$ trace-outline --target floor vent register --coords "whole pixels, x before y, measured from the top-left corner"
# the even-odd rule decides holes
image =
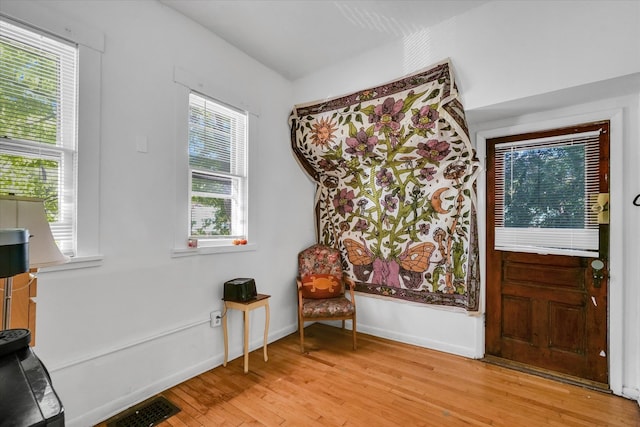
[[[149,427],[157,425],[180,411],[178,407],[162,396],[161,395],[144,402],[127,410],[113,419],[113,421],[107,423],[107,427]]]

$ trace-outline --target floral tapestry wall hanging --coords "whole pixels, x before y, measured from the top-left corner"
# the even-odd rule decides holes
[[[317,184],[316,207],[316,225],[319,242],[341,249],[346,271],[356,283],[356,291],[416,302],[462,308],[469,311],[478,310],[479,280],[474,184],[479,165],[470,143],[462,105],[459,100],[450,62],[447,60],[428,69],[379,86],[329,100],[295,106],[290,117],[292,148],[301,165]]]

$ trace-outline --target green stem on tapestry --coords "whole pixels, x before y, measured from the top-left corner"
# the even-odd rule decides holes
[[[457,180],[456,181],[458,192],[456,198],[456,212],[449,235],[447,241],[447,253],[445,278],[447,287],[450,290],[454,289],[452,277],[453,273],[453,263],[452,256],[453,236],[457,227],[458,218],[459,218],[463,205],[464,198],[462,194],[462,189]]]
[[[377,248],[370,248],[371,251],[378,254],[381,252],[382,242],[382,230],[383,218],[384,212],[381,210],[379,200],[382,194],[382,189],[374,191],[372,197],[372,201],[376,209],[377,219],[376,230],[378,231],[376,237],[377,244]],[[369,178],[370,180],[370,188],[376,188],[375,183],[376,178],[374,173],[371,173]]]

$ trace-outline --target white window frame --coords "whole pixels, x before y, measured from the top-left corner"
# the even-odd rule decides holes
[[[3,2],[0,7],[0,15],[18,23],[68,41],[78,45],[78,66],[77,165],[75,248],[75,254],[67,264],[46,268],[44,272],[97,266],[101,264],[99,233],[99,174],[101,91],[101,62],[104,49],[104,37],[102,33],[60,14],[44,5],[27,2]]]
[[[209,171],[190,164],[190,173],[189,198],[191,202],[192,196],[213,197],[220,199],[227,199],[231,201],[233,215],[231,228],[233,232],[228,236],[219,235],[203,236],[190,234],[189,238],[198,240],[198,246],[213,246],[221,243],[228,244],[230,240],[247,238],[247,216],[248,200],[247,196],[248,182],[248,160],[247,155],[249,118],[247,113],[195,91],[190,91],[189,100],[189,108],[191,108],[191,96],[204,101],[204,105],[210,104],[214,107],[229,113],[230,118],[236,115],[237,119],[244,116],[244,121],[241,125],[241,129],[232,128],[232,137],[230,142],[231,166],[230,171]],[[231,181],[231,194],[194,193],[192,183],[196,176],[203,178],[209,177],[213,179],[217,178]],[[193,208],[190,203],[190,222],[193,218]]]
[[[171,257],[179,257],[231,252],[256,251],[258,246],[257,213],[259,209],[255,195],[256,180],[251,178],[251,165],[257,161],[257,148],[259,120],[259,111],[231,90],[227,84],[199,75],[176,65],[174,69],[176,121],[176,201],[174,246],[171,252]],[[192,91],[242,111],[247,112],[248,116],[246,153],[247,159],[247,186],[245,200],[246,220],[244,232],[248,241],[246,245],[233,245],[234,237],[213,239],[198,239],[198,247],[189,247],[190,225],[191,170],[189,166],[188,147],[188,123],[189,95]]]
[[[58,205],[57,221],[49,223],[54,237],[61,251],[68,256],[74,256],[76,252],[75,230],[77,131],[77,98],[78,82],[77,75],[78,49],[77,45],[47,34],[4,17],[0,17],[0,28],[6,28],[9,40],[15,38],[21,44],[40,49],[59,59],[59,66],[64,71],[59,74],[60,79],[58,87],[59,95],[58,126],[55,144],[40,141],[37,137],[29,140],[14,139],[10,136],[0,139],[0,145],[3,153],[28,158],[56,161],[58,165],[57,170],[51,170],[51,175],[55,176]],[[18,193],[17,196],[32,197],[33,194]]]

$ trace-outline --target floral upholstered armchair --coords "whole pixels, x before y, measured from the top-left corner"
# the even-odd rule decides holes
[[[356,350],[356,309],[354,293],[355,283],[343,274],[341,263],[340,252],[333,248],[319,244],[316,244],[300,252],[298,256],[298,275],[297,280],[298,302],[298,317],[301,351],[304,352],[304,321],[331,320],[342,320],[342,327],[344,330],[346,320],[352,320],[353,349]],[[345,297],[345,289],[347,285],[350,293],[350,299]]]

